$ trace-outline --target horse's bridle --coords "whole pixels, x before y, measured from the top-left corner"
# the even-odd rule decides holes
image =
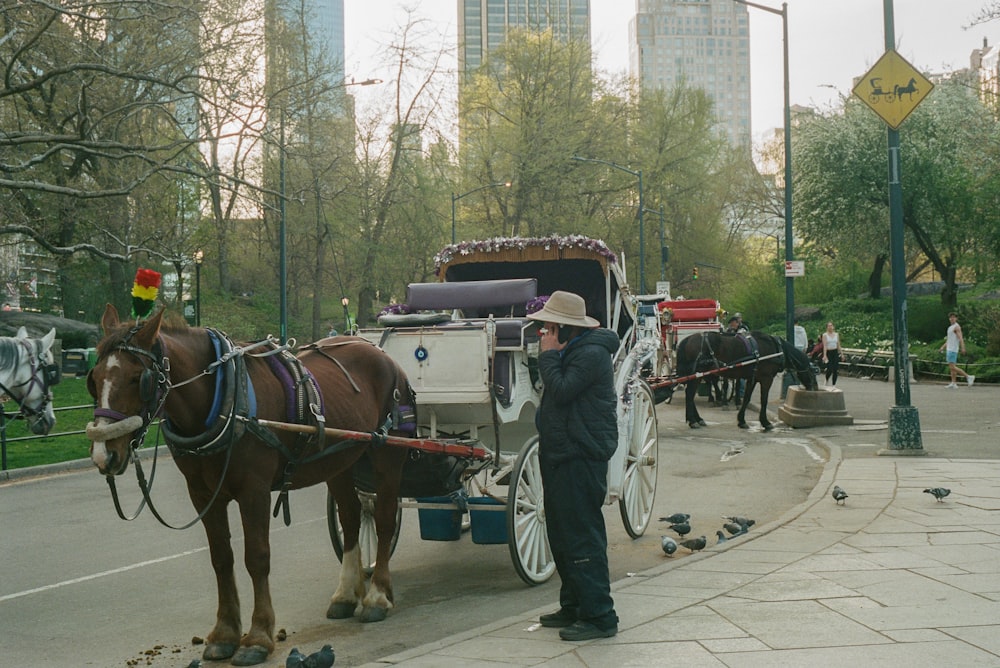
[[[127,352],[138,358],[144,367],[139,379],[139,396],[141,407],[137,417],[141,419],[141,427],[131,430],[133,434],[129,448],[134,453],[141,446],[154,419],[161,413],[168,394],[172,386],[169,379],[170,363],[169,359],[163,352],[163,344],[158,338],[151,351],[131,344],[131,338],[139,329],[133,328],[126,336],[123,342],[114,347],[110,352]],[[129,416],[110,408],[94,407],[94,419],[102,417],[109,419],[114,423],[123,423],[135,416]],[[94,431],[88,424],[88,436]]]
[[[27,354],[31,368],[31,374],[27,380],[9,387],[0,382],[0,393],[7,395],[18,403],[19,413],[27,417],[38,415],[43,413],[47,405],[52,402],[51,387],[59,383],[61,379],[61,374],[58,365],[46,363],[43,359],[44,352],[41,348],[42,342],[35,340],[19,339],[17,343],[24,348]],[[32,390],[36,386],[40,386],[42,393],[42,402],[35,408],[28,407],[25,403]],[[24,388],[19,397],[14,389]]]

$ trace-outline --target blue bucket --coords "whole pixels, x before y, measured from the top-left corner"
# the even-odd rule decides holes
[[[491,497],[472,497],[467,499],[469,506],[472,539],[475,544],[501,544],[508,543],[506,519],[506,504]]]
[[[461,525],[462,511],[458,509],[452,497],[444,496],[442,497],[420,497],[416,498],[417,503],[440,504],[446,504],[453,507],[449,509],[427,508],[418,508],[418,515],[421,539],[439,541],[458,541],[461,535]]]

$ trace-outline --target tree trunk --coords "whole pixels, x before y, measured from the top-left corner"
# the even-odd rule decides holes
[[[884,268],[888,259],[884,253],[881,253],[876,256],[873,267],[868,279],[869,298],[878,300],[881,296],[881,281]]]
[[[941,302],[943,307],[946,312],[955,310],[957,306],[957,290],[956,278],[957,268],[950,264],[945,266],[942,276],[945,284],[941,292]]]

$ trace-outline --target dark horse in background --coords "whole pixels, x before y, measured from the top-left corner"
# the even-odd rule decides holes
[[[677,348],[677,376],[682,377],[723,367],[736,363],[749,362],[745,365],[724,371],[718,374],[731,379],[747,379],[747,383],[737,417],[739,428],[749,428],[744,417],[755,385],[759,384],[761,389],[760,412],[760,423],[765,432],[773,427],[767,416],[768,395],[775,377],[780,372],[786,370],[793,371],[801,384],[808,390],[818,390],[817,382],[806,355],[785,340],[762,332],[754,332],[749,336],[707,332],[687,336]],[[686,383],[685,402],[685,420],[692,429],[705,425],[695,406],[695,399],[701,378],[696,378]]]
[[[202,656],[208,660],[232,659],[234,666],[263,663],[274,648],[275,617],[269,589],[270,556],[269,533],[271,492],[325,483],[335,500],[343,530],[343,561],[339,583],[326,614],[330,618],[351,618],[359,605],[362,622],[383,620],[394,599],[388,566],[406,448],[360,442],[267,431],[254,418],[342,428],[374,433],[413,435],[399,428],[400,402],[412,407],[413,396],[404,373],[391,358],[365,340],[351,336],[320,340],[295,356],[270,341],[238,347],[217,330],[162,325],[163,310],[142,323],[120,322],[117,311],[109,305],[101,321],[105,335],[98,347],[98,360],[87,381],[96,403],[94,421],[88,425],[92,461],[108,479],[117,504],[112,478],[125,470],[154,419],[161,416],[160,430],[185,478],[188,493],[206,533],[218,591],[217,617]],[[351,469],[364,454],[371,460],[377,498],[373,514],[378,538],[376,565],[366,592],[358,540],[362,512]],[[238,504],[245,540],[244,559],[253,587],[253,608],[249,631],[243,633],[227,509],[232,500]],[[298,389],[308,385],[314,388],[302,402]],[[143,498],[153,507],[144,485]],[[136,459],[137,478],[144,479]]]

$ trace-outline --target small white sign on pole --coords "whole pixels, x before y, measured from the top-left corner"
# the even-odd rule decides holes
[[[805,261],[796,261],[792,260],[790,261],[785,261],[785,277],[803,277],[805,274]]]
[[[657,281],[655,290],[657,295],[663,295],[669,298],[670,294],[670,281]]]

